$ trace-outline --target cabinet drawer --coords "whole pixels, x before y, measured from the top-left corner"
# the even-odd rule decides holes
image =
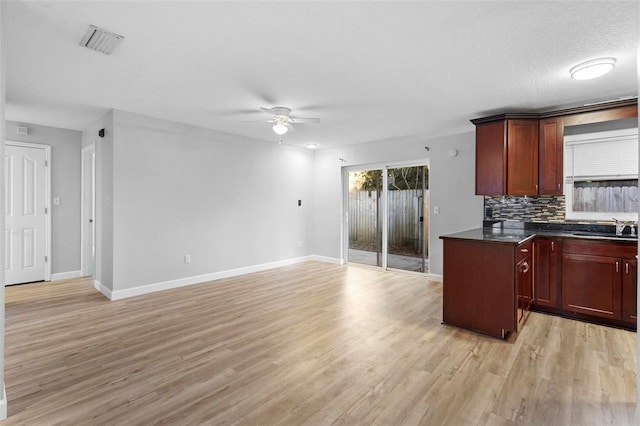
[[[516,247],[516,263],[519,262],[528,256],[532,254],[533,240],[528,241],[521,244]]]
[[[623,243],[612,241],[605,241],[568,238],[564,240],[562,249],[563,253],[568,253],[585,255],[602,256],[634,259],[637,254],[637,244],[633,243]]]

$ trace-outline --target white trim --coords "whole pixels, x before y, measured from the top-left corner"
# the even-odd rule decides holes
[[[51,218],[52,214],[51,209],[51,171],[52,167],[51,158],[51,146],[44,144],[6,140],[5,145],[30,148],[35,149],[43,149],[45,152],[45,159],[46,163],[45,172],[45,208],[47,209],[47,213],[45,217],[45,255],[48,261],[45,264],[45,281],[51,281],[51,266],[52,262],[51,249]]]
[[[114,300],[112,298],[112,294],[111,290],[110,290],[101,284],[98,280],[94,280],[94,288],[103,294],[104,296],[110,300]]]
[[[443,276],[438,274],[435,274],[427,273],[427,278],[429,281],[433,281],[441,283],[443,283]]]
[[[319,261],[321,262],[334,264],[338,265],[342,265],[346,264],[345,260],[343,259],[329,257],[317,255],[310,255],[312,256],[308,256],[308,260]]]
[[[64,280],[69,279],[78,278],[82,276],[82,274],[80,270],[75,270],[77,271],[70,271],[59,273],[53,273],[51,276],[51,281]]]
[[[194,276],[139,286],[127,289],[117,290],[110,292],[106,289],[98,289],[111,300],[118,300],[146,294],[164,290],[171,289],[227,278],[239,276],[243,275],[301,263],[312,260],[332,259],[332,264],[340,259],[326,258],[318,256],[305,256],[302,257],[244,267],[235,269]],[[110,293],[108,296],[105,290]]]
[[[2,398],[0,401],[0,420],[3,420],[7,418],[7,403],[6,390],[4,382],[2,384]]]

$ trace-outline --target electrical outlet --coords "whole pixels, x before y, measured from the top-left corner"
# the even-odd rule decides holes
[[[187,254],[187,255],[184,256],[184,263],[186,264],[190,264],[191,262],[191,256]]]

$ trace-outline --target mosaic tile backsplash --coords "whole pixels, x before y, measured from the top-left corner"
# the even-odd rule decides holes
[[[484,196],[484,220],[506,219],[530,222],[565,222],[565,196],[531,196],[527,197],[501,196]]]

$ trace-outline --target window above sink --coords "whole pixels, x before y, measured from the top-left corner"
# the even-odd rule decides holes
[[[566,220],[603,220],[610,221],[614,217],[627,221],[638,221],[638,127],[601,131],[592,131],[585,133],[566,134],[564,140],[564,164],[566,207]]]

